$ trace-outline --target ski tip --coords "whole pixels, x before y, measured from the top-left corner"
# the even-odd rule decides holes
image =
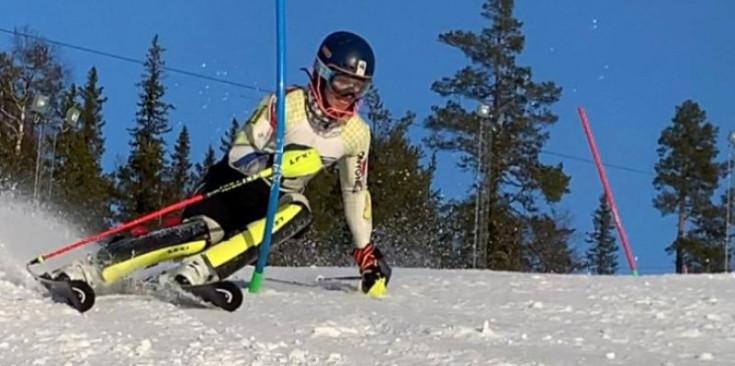
[[[221,293],[225,300],[225,302],[218,305],[223,309],[230,312],[233,312],[239,308],[242,304],[244,299],[243,292],[237,284],[229,281],[224,281],[217,287],[217,291]]]
[[[73,294],[73,297],[69,299],[70,305],[81,313],[83,313],[91,309],[95,303],[95,299],[96,299],[94,291],[89,284],[85,283],[87,282],[73,280],[68,282]]]
[[[182,286],[182,289],[191,293],[198,297],[204,301],[229,312],[233,312],[239,308],[242,305],[244,298],[242,289],[235,283],[230,281],[222,281],[208,284],[189,286]]]
[[[36,277],[50,292],[53,300],[62,302],[82,313],[91,309],[95,303],[95,292],[89,284],[83,281],[73,280],[58,280],[52,279],[44,275]]]

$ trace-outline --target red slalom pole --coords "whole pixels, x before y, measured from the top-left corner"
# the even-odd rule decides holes
[[[635,263],[623,225],[618,213],[611,189],[607,180],[606,174],[602,165],[599,153],[596,146],[586,114],[584,109],[581,106],[577,108],[582,124],[591,150],[598,173],[604,189],[607,202],[611,209],[617,230],[619,234],[630,269],[633,275],[637,277],[638,273]]]
[[[84,245],[98,240],[104,237],[120,232],[161,216],[202,200],[206,197],[200,194],[163,208],[159,210],[109,229],[58,249],[49,253],[41,255],[36,258],[29,263],[30,265],[37,264]]]

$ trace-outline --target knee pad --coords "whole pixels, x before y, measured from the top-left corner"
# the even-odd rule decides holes
[[[224,237],[224,231],[220,225],[220,224],[211,218],[205,215],[198,215],[185,219],[186,222],[192,221],[199,220],[205,223],[208,231],[210,244],[214,244],[220,242]]]
[[[299,213],[298,221],[293,223],[294,230],[286,230],[279,239],[283,241],[294,238],[297,239],[303,236],[311,222],[311,209],[307,198],[302,194],[294,192],[287,193],[282,196],[279,201],[279,207],[281,207],[290,204],[300,205],[303,209],[303,211]],[[275,240],[274,240],[276,242],[280,242]]]

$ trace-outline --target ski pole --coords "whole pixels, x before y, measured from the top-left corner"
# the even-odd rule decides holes
[[[360,276],[353,275],[349,276],[339,276],[329,277],[317,276],[316,279],[317,282],[328,281],[341,281],[356,280],[360,280],[363,278]]]
[[[28,263],[28,265],[38,264],[71,250],[92,242],[96,241],[106,236],[120,232],[168,213],[179,209],[221,193],[226,192],[244,185],[261,178],[269,178],[273,173],[273,168],[268,168],[255,175],[246,177],[236,181],[226,184],[212,191],[194,196],[166,207],[154,212],[78,241],[46,254],[40,255]],[[281,173],[283,177],[292,178],[314,174],[320,170],[322,166],[321,158],[318,152],[312,148],[298,148],[284,152],[283,161],[281,168]]]

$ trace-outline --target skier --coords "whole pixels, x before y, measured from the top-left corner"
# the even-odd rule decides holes
[[[370,196],[367,185],[367,165],[370,140],[370,128],[357,113],[358,104],[369,88],[374,74],[375,60],[371,46],[359,35],[345,31],[338,31],[327,36],[319,46],[312,71],[305,70],[309,78],[307,87],[294,87],[287,91],[285,101],[284,154],[317,151],[325,167],[338,162],[345,216],[354,241],[353,255],[362,279],[361,289],[364,293],[379,295],[383,293],[391,275],[391,269],[371,239],[372,224]],[[264,178],[188,206],[181,216],[181,222],[170,228],[111,242],[98,251],[93,261],[76,262],[51,274],[56,278],[85,281],[93,286],[113,282],[137,270],[175,259],[181,259],[181,263],[163,276],[184,285],[199,285],[223,280],[238,270],[256,261],[263,234],[270,189],[270,179]],[[274,95],[267,95],[240,129],[228,154],[208,171],[197,191],[205,193],[264,170],[272,164],[276,117]],[[274,222],[272,241],[276,245],[304,230],[311,220],[311,211],[306,197],[302,193],[313,175],[282,179],[278,210]]]

